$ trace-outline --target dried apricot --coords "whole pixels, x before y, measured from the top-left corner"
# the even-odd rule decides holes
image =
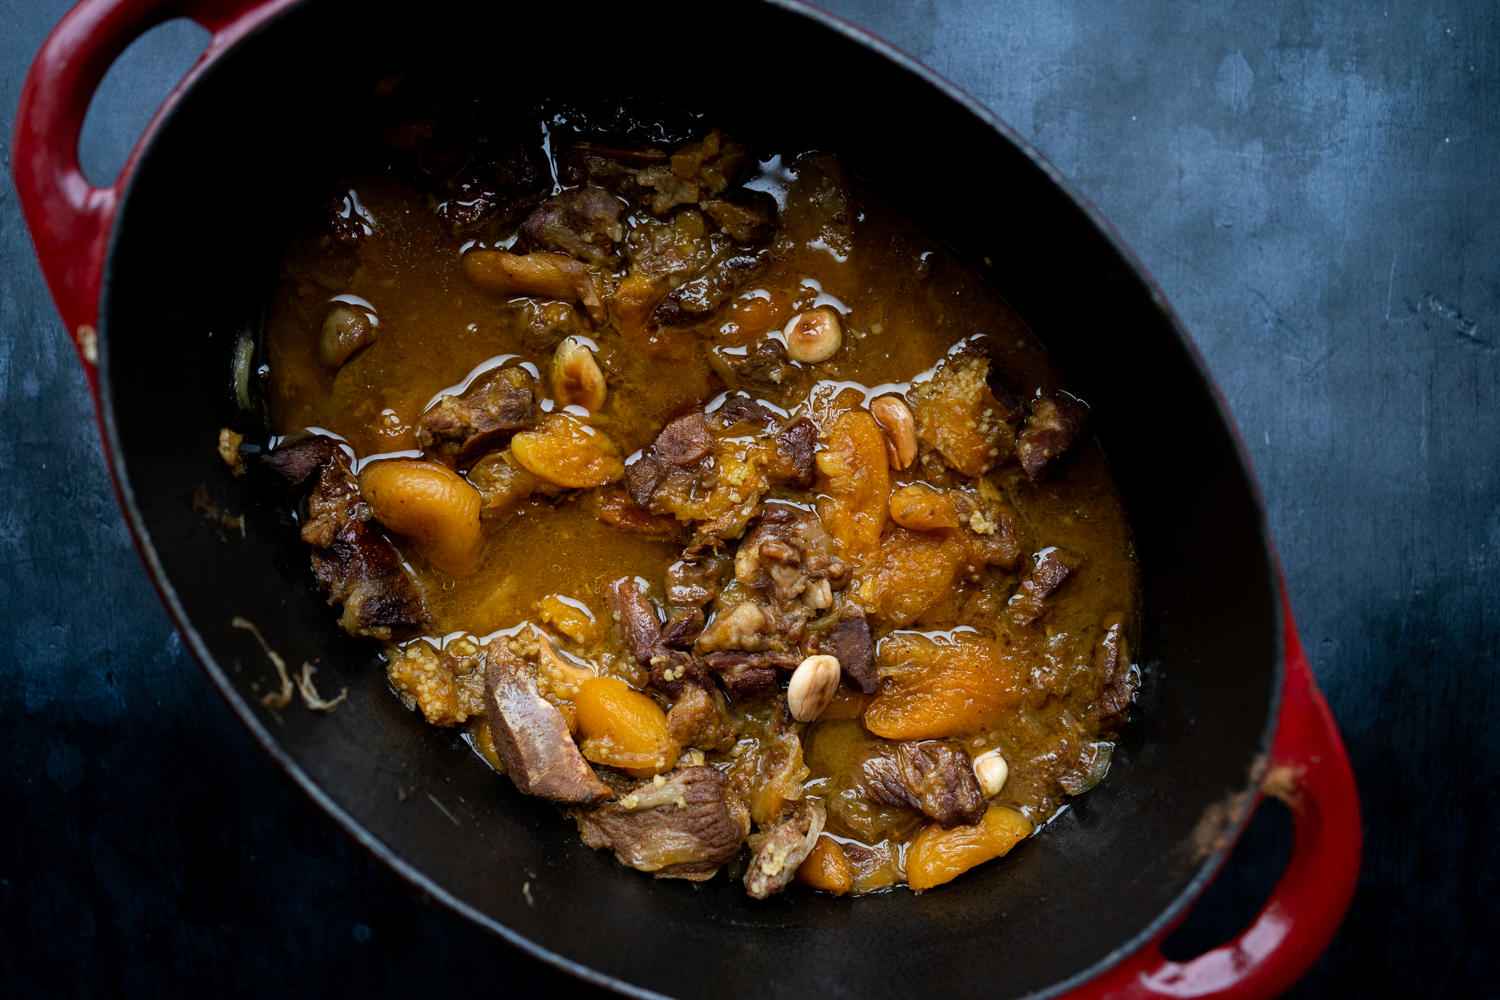
[[[921,891],[947,882],[966,871],[986,861],[1005,855],[1016,844],[1031,834],[1032,826],[1019,812],[1006,806],[992,805],[986,811],[980,823],[973,826],[961,826],[946,830],[936,823],[931,824],[912,841],[906,856],[907,880],[911,889]]]
[[[472,250],[462,258],[461,266],[466,276],[480,290],[499,295],[516,296],[535,296],[582,303],[597,322],[603,318],[602,305],[594,278],[582,263],[565,254],[542,252],[520,255],[501,250]]]
[[[584,682],[573,700],[579,734],[583,737],[580,748],[585,758],[595,763],[620,768],[632,776],[642,778],[665,772],[675,766],[680,751],[669,732],[665,713],[649,696],[634,690],[616,677],[594,677]]]
[[[370,463],[359,474],[360,493],[381,525],[409,540],[416,549],[438,567],[457,576],[473,570],[484,547],[480,520],[481,498],[478,491],[454,471],[433,461],[405,459],[390,459]]]
[[[958,528],[965,522],[948,492],[935,489],[924,484],[915,484],[902,487],[892,494],[889,506],[891,518],[898,524],[908,529],[925,531]]]
[[[966,547],[958,542],[942,536],[908,531],[898,528],[882,540],[878,563],[861,581],[859,591],[860,601],[872,614],[886,624],[901,628],[909,625],[950,594],[958,569],[965,563]]]
[[[864,713],[864,725],[877,735],[897,740],[936,739],[958,736],[975,731],[1014,707],[1021,700],[1021,666],[990,640],[974,632],[958,632],[940,641],[915,633],[895,633],[881,642],[878,655],[881,676],[888,679]]]
[[[978,352],[965,352],[947,358],[930,380],[917,385],[908,395],[917,422],[919,439],[937,450],[950,466],[966,476],[979,476],[1010,456],[1014,450],[1014,429],[999,417],[1000,406],[987,386],[988,359]]]
[[[870,565],[878,554],[881,532],[885,525],[891,489],[884,434],[870,413],[860,410],[851,410],[838,415],[829,434],[827,447],[816,456],[823,496],[819,502],[819,513],[826,528],[839,544],[841,556],[859,566]]]
[[[510,453],[523,468],[540,478],[567,488],[585,488],[605,485],[621,478],[625,472],[618,449],[607,435],[567,414],[556,414],[549,417],[541,430],[516,433],[512,440]]]
[[[813,849],[798,868],[795,878],[815,889],[837,896],[847,893],[853,885],[854,870],[839,844],[824,833],[818,839]]]
[[[467,471],[466,478],[481,492],[482,502],[481,516],[487,518],[499,517],[515,511],[538,487],[538,478],[515,462],[509,451],[492,453],[481,459]]]
[[[587,645],[598,638],[598,627],[595,617],[583,603],[554,594],[542,598],[538,604],[538,613],[543,622],[551,625],[580,645]]]

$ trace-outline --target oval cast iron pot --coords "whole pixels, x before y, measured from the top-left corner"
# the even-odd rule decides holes
[[[818,10],[785,0],[722,11],[657,4],[649,18],[604,7],[570,6],[561,24],[525,9],[479,10],[438,2],[411,9],[325,0],[83,0],[52,32],[25,80],[12,146],[15,180],[44,272],[89,378],[115,486],[141,555],[178,629],[232,709],[295,783],[359,843],[425,894],[543,960],[622,993],[689,997],[862,996],[1272,997],[1296,982],[1331,940],[1356,885],[1361,831],[1356,790],[1342,743],[1298,641],[1247,458],[1190,338],[1140,264],[1094,208],[1014,132],[952,86],[892,47]],[[983,269],[1043,340],[1089,405],[1133,519],[1143,594],[1143,690],[1108,779],[1006,858],[920,897],[905,890],[846,900],[794,891],[758,904],[725,878],[701,885],[654,881],[582,846],[570,822],[496,778],[453,734],[429,727],[392,698],[372,649],[336,631],[280,492],[262,475],[230,480],[213,447],[221,425],[262,435],[262,424],[237,410],[226,386],[234,339],[256,330],[287,239],[373,118],[372,80],[422,61],[452,66],[455,84],[525,98],[558,93],[659,93],[819,138],[916,223]],[[80,171],[75,148],[89,99],[110,63],[142,31],[176,16],[192,17],[213,35],[202,57],[163,105],[113,185],[96,189]],[[1262,794],[1285,800],[1296,822],[1293,858],[1263,910],[1236,939],[1184,964],[1165,960],[1158,946],[1212,877]],[[323,689],[348,685],[349,703],[331,715],[263,709],[250,685],[271,673],[233,615],[249,617],[290,662],[317,660]],[[247,520],[244,538],[220,537],[191,505],[198,487]]]

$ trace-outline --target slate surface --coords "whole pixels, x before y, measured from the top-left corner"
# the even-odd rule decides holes
[[[1491,3],[1125,3],[836,0],[830,7],[910,51],[986,103],[1032,141],[1103,210],[1156,277],[1193,332],[1233,409],[1257,468],[1307,650],[1349,743],[1366,807],[1367,843],[1361,886],[1345,928],[1293,996],[1495,995],[1500,859],[1495,761],[1500,527],[1500,22]],[[0,996],[420,993],[436,997],[575,986],[419,900],[324,821],[249,742],[178,642],[135,557],[109,487],[82,378],[35,264],[8,175],[0,190],[0,892]],[[203,42],[192,26],[170,25],[137,43],[113,69],[90,114],[82,155],[96,178],[112,175],[155,105]],[[1262,810],[1227,869],[1168,950],[1184,957],[1224,939],[1253,913],[1289,852],[1288,820],[1280,806]],[[67,3],[8,0],[0,6],[0,112],[6,141],[25,68]],[[1143,421],[1167,402],[1143,400]]]

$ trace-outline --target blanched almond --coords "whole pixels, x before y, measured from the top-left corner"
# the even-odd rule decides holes
[[[793,317],[783,329],[788,356],[795,361],[812,364],[825,361],[837,353],[842,344],[842,322],[837,311],[828,306],[821,306]]]
[[[998,750],[991,750],[974,758],[973,763],[974,772],[985,798],[993,798],[1000,793],[1008,777],[1008,764]]]
[[[596,361],[593,353],[575,337],[566,337],[559,344],[554,355],[551,372],[554,397],[561,406],[578,405],[592,413],[601,409],[606,399],[607,389],[605,378]]]
[[[888,457],[891,467],[899,470],[910,467],[917,456],[917,446],[915,422],[911,411],[904,401],[895,396],[881,396],[870,404],[871,414],[884,432]]]
[[[794,672],[790,680],[787,691],[788,706],[797,722],[810,722],[816,719],[832,700],[838,689],[841,673],[841,665],[836,657],[822,654],[805,658]]]
[[[333,367],[341,367],[354,352],[372,342],[374,338],[374,329],[369,317],[364,311],[349,305],[339,304],[329,311],[322,326],[319,344],[319,355],[324,364]]]

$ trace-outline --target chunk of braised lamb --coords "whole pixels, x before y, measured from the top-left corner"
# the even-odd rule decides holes
[[[749,392],[773,400],[787,401],[798,396],[806,381],[798,367],[792,362],[783,343],[775,338],[767,338],[739,353],[740,349],[717,348],[708,354],[709,363],[732,390]]]
[[[1083,563],[1083,557],[1053,545],[1035,553],[1033,570],[1010,600],[1009,607],[1013,620],[1022,625],[1029,625],[1037,621],[1046,610],[1046,601]]]
[[[673,608],[662,631],[662,643],[670,648],[683,649],[690,648],[703,630],[706,619],[701,606],[691,608]]]
[[[592,804],[608,797],[609,792],[580,753],[559,710],[540,695],[533,674],[509,648],[508,640],[499,636],[488,645],[485,696],[486,717],[498,756],[520,792],[570,805]]]
[[[726,397],[719,408],[707,414],[707,418],[715,429],[723,434],[751,433],[764,429],[778,420],[777,415],[769,408],[746,395],[736,394]]]
[[[647,511],[657,490],[665,480],[668,474],[668,467],[652,454],[644,454],[627,466],[624,479],[626,491],[637,506]]]
[[[1030,409],[1031,401],[1023,391],[1002,371],[995,365],[993,359],[987,374],[987,383],[991,393],[999,405],[997,412],[1002,420],[1014,427],[1020,426]]]
[[[455,233],[475,229],[497,214],[507,219],[541,194],[552,179],[540,146],[521,139],[522,132],[501,123],[484,121],[470,114],[426,114],[389,126],[380,133],[382,142],[396,153],[409,176],[436,185],[439,196],[446,195],[436,212]]]
[[[591,185],[559,194],[541,203],[521,224],[521,235],[528,249],[565,253],[588,264],[613,268],[620,262],[615,245],[624,239],[625,231],[620,218],[625,206],[615,195],[601,187]]]
[[[750,830],[750,814],[723,774],[709,766],[688,766],[666,774],[661,785],[645,780],[623,796],[591,810],[569,810],[585,843],[593,849],[611,849],[622,864],[663,877],[705,881],[738,852]]]
[[[722,564],[716,559],[699,555],[690,560],[686,552],[683,559],[669,566],[666,576],[666,588],[668,604],[677,607],[695,607],[700,608],[715,599],[721,591]]]
[[[647,664],[658,651],[661,643],[661,623],[655,610],[640,584],[632,578],[622,578],[610,584],[606,591],[606,601],[627,648],[639,663]]]
[[[523,345],[533,353],[550,355],[565,337],[591,336],[594,332],[593,323],[571,303],[557,300],[525,299],[521,307],[525,325],[520,331]]]
[[[998,566],[1010,571],[1019,565],[1023,551],[1019,519],[1009,502],[988,479],[981,478],[974,481],[971,489],[956,489],[949,492],[955,511],[963,523],[960,530],[948,533],[963,543],[968,553],[967,573],[971,581],[977,582],[985,566]]]
[[[1016,453],[1023,468],[1031,479],[1035,480],[1044,475],[1054,462],[1082,437],[1087,427],[1089,410],[1086,404],[1066,393],[1055,392],[1043,395],[1034,402],[1029,415],[1016,439]]]
[[[292,485],[301,485],[331,460],[335,452],[340,450],[336,442],[324,435],[309,435],[284,445],[271,452],[261,456],[261,462]]]
[[[988,805],[974,773],[972,763],[962,745],[951,741],[900,742],[891,757],[879,756],[866,759],[862,766],[861,780],[869,801],[885,805],[904,805],[922,812],[945,828],[979,823]]]
[[[738,189],[722,198],[703,199],[700,207],[719,228],[737,242],[744,243],[760,242],[768,239],[775,233],[777,222],[776,204],[774,198],[763,192],[744,189]]]
[[[674,701],[679,699],[689,690],[694,687],[709,689],[713,687],[713,682],[704,666],[688,652],[668,647],[664,644],[649,662],[649,685]]]
[[[851,603],[845,602],[834,625],[820,637],[817,650],[824,654],[834,656],[851,684],[863,693],[872,695],[879,687],[879,676],[875,661],[871,631],[862,609]]]
[[[817,514],[784,504],[772,502],[766,504],[760,524],[743,538],[735,557],[735,575],[739,582],[753,588],[772,591],[780,604],[797,601],[809,608],[819,610],[832,607],[834,591],[848,585],[850,567],[837,557],[829,554],[832,544]]]
[[[695,645],[695,651],[701,654],[723,651],[750,652],[785,652],[795,649],[805,630],[807,615],[805,610],[793,609],[780,613],[771,608],[753,601],[743,601],[716,614]]]
[[[779,462],[778,474],[789,484],[802,489],[810,488],[815,482],[816,466],[817,430],[814,422],[805,415],[792,421],[777,432],[775,440]]]
[[[300,537],[312,546],[311,560],[315,578],[328,592],[328,603],[344,606],[339,625],[349,634],[385,639],[420,628],[427,620],[426,598],[389,541],[368,523],[368,515],[346,455],[331,438],[319,434],[300,439],[263,457],[265,464],[297,486],[316,475]]]
[[[696,467],[713,452],[714,440],[707,430],[704,413],[696,412],[677,418],[666,425],[653,442],[652,449],[655,457],[662,462],[682,468]]]
[[[739,730],[731,719],[722,695],[710,684],[708,689],[689,685],[667,714],[668,732],[679,746],[696,748],[704,751],[727,752],[732,746]]]
[[[643,224],[632,229],[629,235],[626,252],[630,263],[632,277],[686,281],[706,267],[712,261],[714,246],[702,215],[694,209],[683,209],[668,222]]]
[[[826,822],[826,813],[822,804],[801,800],[794,805],[772,827],[749,837],[749,845],[753,853],[744,880],[748,895],[762,900],[783,889],[790,883],[798,868],[815,846]]]
[[[710,316],[748,280],[761,272],[770,261],[770,253],[764,251],[757,253],[740,253],[719,257],[701,273],[679,285],[668,293],[652,314],[652,322],[658,326],[674,326],[696,323]]]
[[[420,419],[417,431],[418,444],[426,454],[445,464],[460,469],[470,467],[485,454],[501,446],[515,431],[531,427],[537,417],[536,382],[525,368],[512,365],[481,376],[461,396],[443,395]]]
[[[671,698],[679,698],[688,686],[708,686],[712,684],[705,671],[687,653],[668,647],[663,640],[661,622],[655,609],[639,583],[631,578],[623,578],[611,584],[606,591],[606,601],[625,644],[637,662],[650,667],[650,684]]]
[[[662,215],[679,205],[695,203],[700,199],[701,189],[698,181],[677,176],[670,167],[655,166],[639,169],[634,177],[639,187],[652,189],[648,199],[649,208],[654,214]]]
[[[1096,690],[1093,708],[1101,731],[1117,730],[1128,721],[1128,710],[1134,699],[1138,679],[1128,660],[1123,633],[1123,624],[1120,616],[1116,615],[1106,620],[1104,633],[1098,642],[1095,653]]]
[[[664,164],[668,154],[658,149],[627,149],[587,142],[578,142],[558,156],[559,177],[564,184],[575,185],[592,184],[604,187],[628,198],[636,198],[641,191],[636,179],[636,173],[640,168]]]
[[[716,517],[697,526],[694,537],[694,544],[713,543],[720,547],[728,540],[736,539],[742,536],[750,523],[758,514],[760,505],[760,493],[755,493],[745,500]]]
[[[763,652],[750,653],[729,651],[703,654],[700,658],[718,677],[731,698],[740,701],[757,696],[776,687],[783,672],[794,669],[801,661],[799,653]]]

